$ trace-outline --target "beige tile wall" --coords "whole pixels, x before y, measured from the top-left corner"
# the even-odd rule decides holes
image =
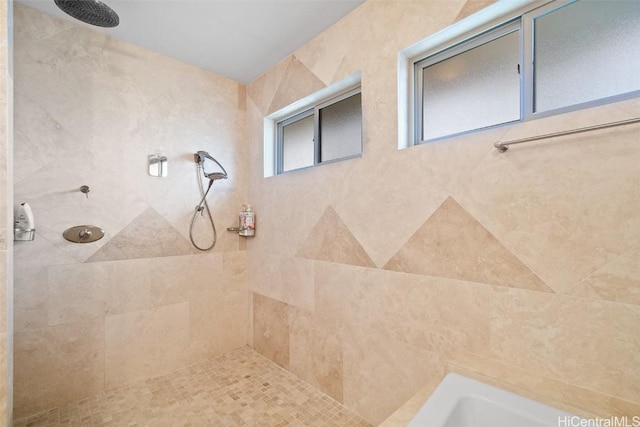
[[[246,99],[243,85],[19,5],[15,9],[15,93],[15,202],[29,201],[35,213],[37,233],[35,241],[15,244],[15,417],[21,417],[103,392],[108,388],[167,373],[194,362],[247,344],[249,302],[246,284],[246,255],[237,235],[225,232],[225,227],[235,225],[246,191],[244,128]],[[188,239],[189,221],[199,198],[193,152],[206,149],[230,171],[230,180],[217,183],[208,198],[218,230],[218,242],[213,252],[201,253],[193,248]],[[62,239],[62,232],[70,226],[90,223],[104,228],[106,236],[92,244],[73,244]],[[161,150],[169,159],[168,178],[149,177],[146,168],[147,156]],[[79,192],[80,185],[90,185],[89,198]]]
[[[104,388],[167,371],[191,361],[251,342],[257,350],[377,424],[426,384],[440,377],[454,359],[461,368],[495,376],[495,365],[549,379],[525,384],[534,391],[586,411],[572,394],[556,390],[580,388],[602,397],[594,415],[626,414],[640,403],[640,356],[637,254],[640,243],[639,129],[635,126],[534,143],[499,154],[492,147],[493,141],[640,115],[640,103],[635,100],[397,151],[397,52],[485,6],[486,0],[369,1],[248,86],[243,86],[22,7],[16,7],[16,146],[15,199],[33,204],[39,229],[36,241],[15,246],[15,295],[16,415],[21,416],[99,392]],[[262,178],[263,116],[357,71],[362,71],[364,157],[266,179]],[[186,242],[190,212],[197,196],[191,152],[206,148],[232,170],[233,179],[216,188],[214,210],[221,230],[234,220],[246,187],[258,213],[259,234],[248,243],[248,274],[243,241],[222,232],[215,254],[197,255]],[[68,226],[91,221],[107,230],[106,238],[92,246],[67,244],[59,234]],[[145,156],[159,148],[171,157],[168,179],[146,177]],[[76,190],[83,183],[93,188],[88,200]],[[246,299],[246,274],[254,296]],[[247,337],[247,320],[254,328]]]
[[[491,3],[487,1],[404,1],[370,0],[249,85],[247,111],[251,144],[249,194],[260,221],[256,238],[248,243],[250,285],[253,291],[254,348],[377,424],[425,385],[437,381],[450,366],[495,378],[500,370],[511,373],[506,378],[546,401],[598,416],[631,415],[640,406],[640,274],[637,263],[640,244],[640,128],[636,125],[521,145],[501,155],[493,147],[493,142],[640,116],[640,102],[636,99],[397,151],[397,52]],[[360,158],[262,179],[263,118],[266,114],[358,71],[362,73],[364,155]]]
[[[10,36],[12,29],[12,4],[4,0],[0,0],[0,7],[0,425],[9,425],[12,418],[13,392],[13,376],[12,372],[13,356],[12,332],[13,328],[13,273],[12,260],[13,256],[12,241],[12,219],[13,215],[12,200],[13,189],[12,164],[12,113],[13,77],[10,60],[12,55],[13,47]]]

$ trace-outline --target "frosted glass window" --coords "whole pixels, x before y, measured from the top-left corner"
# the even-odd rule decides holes
[[[514,31],[422,69],[422,140],[429,140],[445,136],[519,120],[520,116],[520,79],[518,70],[519,56],[519,31]]]
[[[354,95],[325,107],[320,109],[320,134],[321,146],[320,161],[323,162],[352,156],[361,154],[362,148],[362,124],[361,93]]]
[[[288,171],[314,165],[315,154],[314,133],[314,115],[307,116],[282,126],[282,171]]]
[[[276,170],[278,174],[327,162],[360,156],[362,152],[362,113],[360,88],[351,89],[335,94],[327,100],[326,98],[311,106],[307,106],[308,110],[285,118],[277,123],[277,132],[276,139],[277,153]]]
[[[634,0],[624,1],[576,1],[534,19],[534,44],[535,66],[534,111],[546,111],[608,97],[633,91],[640,90],[640,1]]]

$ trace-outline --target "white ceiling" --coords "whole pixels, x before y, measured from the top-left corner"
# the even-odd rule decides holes
[[[16,0],[16,2],[105,33],[126,41],[197,66],[242,83],[249,83],[361,4],[365,0],[103,0],[120,16],[120,26],[108,30],[81,23],[58,9],[53,0]]]

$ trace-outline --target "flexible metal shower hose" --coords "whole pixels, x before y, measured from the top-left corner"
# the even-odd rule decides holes
[[[200,193],[202,197],[198,205],[195,209],[190,225],[189,233],[190,241],[196,249],[203,251],[207,251],[211,249],[215,246],[217,239],[217,235],[215,226],[210,209],[207,203],[206,198],[211,188],[214,181],[210,180],[207,190],[205,191],[202,183],[202,179],[200,174],[202,167],[199,163],[197,174]],[[213,231],[213,239],[211,245],[207,247],[200,247],[195,241],[193,235],[194,227],[198,214],[202,214],[203,208],[207,215]]]

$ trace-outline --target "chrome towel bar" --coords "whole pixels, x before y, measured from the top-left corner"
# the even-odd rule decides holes
[[[508,150],[508,146],[532,141],[561,136],[586,132],[594,130],[604,129],[636,123],[640,123],[640,117],[636,118],[620,121],[591,126],[558,132],[535,136],[504,142],[497,141],[494,146],[498,151],[502,153]]]

